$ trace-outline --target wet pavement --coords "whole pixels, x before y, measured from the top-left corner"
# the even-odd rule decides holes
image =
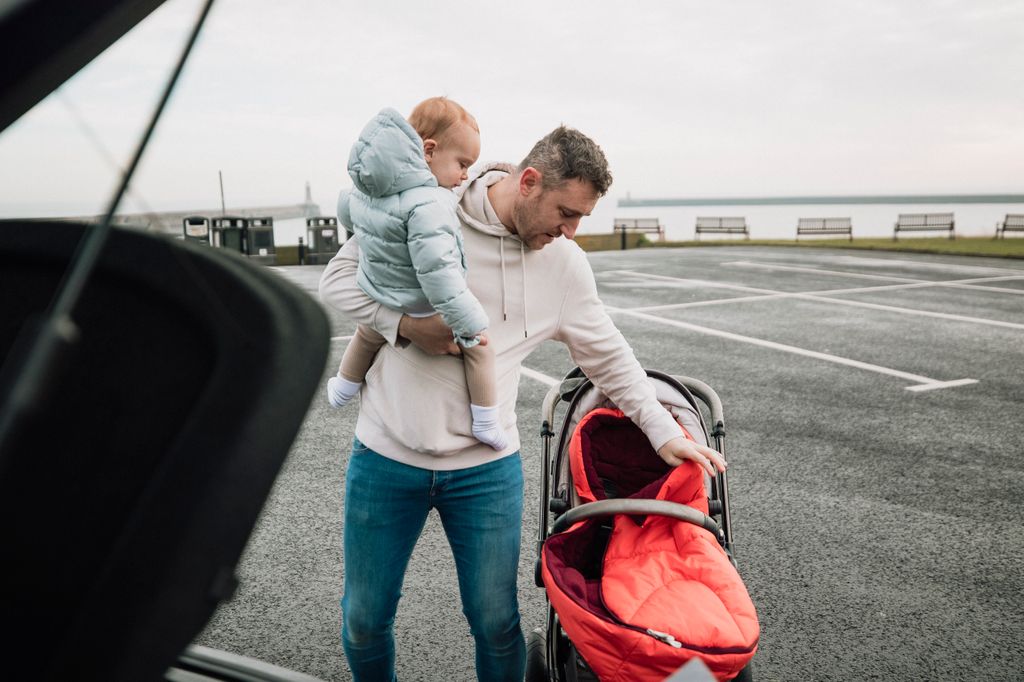
[[[724,403],[735,543],[739,567],[759,613],[763,635],[754,666],[756,680],[1018,679],[1024,664],[1024,444],[1024,261],[800,248],[737,246],[593,253],[590,258],[603,300],[645,367],[701,378],[716,390]],[[333,680],[350,680],[339,642],[343,474],[357,409],[332,410],[317,395],[239,569],[241,585],[235,599],[220,609],[198,642]],[[474,680],[472,639],[460,610],[454,566],[436,515],[432,516],[413,556],[395,626],[400,680]],[[528,359],[517,402],[526,482],[520,593],[524,632],[544,624],[544,593],[532,583],[540,466],[539,414],[548,383],[573,367],[564,347],[550,341]],[[336,368],[352,325],[331,311],[334,341],[324,381]],[[321,265],[274,269],[315,296]]]

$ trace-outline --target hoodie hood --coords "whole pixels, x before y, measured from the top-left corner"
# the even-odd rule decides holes
[[[353,145],[348,162],[349,174],[358,190],[370,197],[379,198],[399,193],[414,187],[438,185],[426,162],[421,138],[407,121],[395,109],[385,108],[364,127],[357,142]]]
[[[490,236],[514,239],[518,241],[518,237],[509,231],[500,221],[494,213],[487,196],[487,189],[516,171],[515,166],[507,163],[489,163],[473,173],[459,186],[453,189],[458,200],[457,213],[463,224]]]
[[[454,190],[459,200],[457,214],[462,224],[486,235],[498,238],[501,281],[501,312],[503,321],[508,320],[508,285],[507,278],[505,240],[510,239],[518,244],[521,279],[523,308],[522,325],[524,338],[529,337],[526,303],[526,245],[499,220],[487,196],[487,189],[516,171],[515,166],[505,163],[492,163],[486,165],[467,179],[464,183]]]

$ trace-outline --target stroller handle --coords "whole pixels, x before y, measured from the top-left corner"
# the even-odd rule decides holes
[[[700,526],[715,536],[720,542],[724,539],[722,530],[712,518],[689,506],[663,500],[641,499],[611,499],[586,503],[570,509],[555,520],[551,532],[557,534],[585,519],[622,515],[655,515],[668,517]]]
[[[715,432],[721,431],[724,435],[724,420],[722,403],[718,395],[709,385],[702,381],[688,376],[672,375],[673,378],[682,384],[706,404],[710,411],[712,427]]]

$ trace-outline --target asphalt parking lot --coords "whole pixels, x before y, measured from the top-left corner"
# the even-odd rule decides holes
[[[754,669],[756,680],[1016,680],[1024,669],[1024,342],[1024,261],[797,248],[735,246],[594,253],[590,257],[603,300],[642,363],[650,368],[697,377],[714,387],[724,402],[735,544],[740,569],[760,616],[762,635]],[[240,566],[241,587],[233,601],[221,607],[198,642],[333,680],[350,680],[340,646],[341,516],[344,471],[357,409],[331,410],[318,393]],[[412,559],[396,624],[399,679],[469,681],[474,677],[472,640],[460,610],[454,566],[436,515],[431,518]],[[545,601],[532,579],[540,466],[539,413],[548,384],[572,368],[567,350],[551,341],[528,359],[517,403],[526,486],[520,593],[524,631],[544,624]],[[352,325],[331,312],[334,341],[324,380],[335,371]],[[315,297],[321,266],[276,269]]]

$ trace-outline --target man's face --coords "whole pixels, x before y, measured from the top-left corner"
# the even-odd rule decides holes
[[[598,194],[591,183],[578,179],[570,179],[558,187],[545,190],[540,186],[539,179],[533,185],[524,177],[520,184],[520,193],[513,207],[513,218],[515,222],[515,232],[530,249],[539,250],[560,236],[570,239],[574,237],[582,217],[590,215],[599,198]],[[528,173],[534,169],[528,169],[523,172],[524,176]]]

